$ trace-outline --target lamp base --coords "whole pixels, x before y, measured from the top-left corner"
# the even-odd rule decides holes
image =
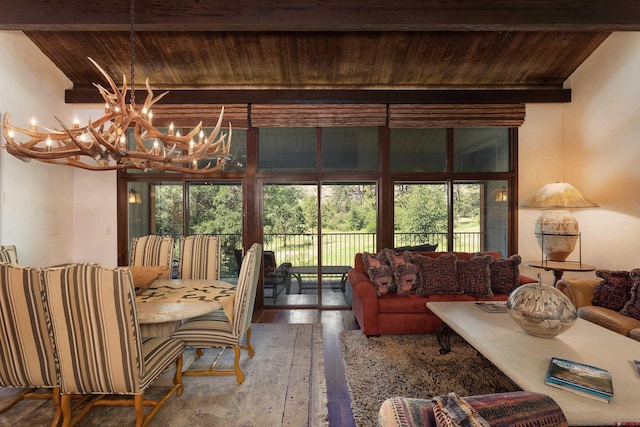
[[[535,232],[539,246],[548,261],[564,261],[573,251],[579,236],[579,228],[577,220],[570,214],[568,210],[546,210],[537,219],[535,225]]]

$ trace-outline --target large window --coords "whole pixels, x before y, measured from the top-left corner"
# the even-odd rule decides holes
[[[129,239],[150,234],[167,235],[177,240],[184,235],[203,234],[220,236],[222,253],[221,262],[221,278],[234,278],[238,276],[239,266],[234,251],[242,249],[242,214],[243,204],[242,185],[237,182],[195,182],[135,182],[129,183],[129,198],[128,202],[129,222]],[[178,260],[178,246],[176,243],[173,259]]]
[[[214,234],[222,236],[224,277],[231,278],[238,272],[238,254],[255,242],[263,243],[266,251],[272,251],[276,267],[288,263],[293,268],[287,292],[274,296],[274,289],[260,288],[259,300],[262,305],[326,306],[349,304],[349,287],[342,282],[341,270],[352,266],[355,253],[402,246],[437,244],[437,251],[497,251],[507,256],[515,252],[515,206],[512,190],[517,183],[517,132],[515,128],[450,128],[365,126],[317,127],[268,127],[263,124],[259,129],[234,129],[230,164],[221,172],[205,175],[119,173],[120,178],[134,197],[118,212],[127,213],[127,241],[119,238],[119,259],[124,265],[130,238],[147,234],[167,234],[177,237],[192,234]]]
[[[508,196],[510,179],[505,179],[514,169],[509,163],[510,144],[508,128],[462,128],[458,129],[391,129],[391,167],[394,178],[394,246],[410,246],[424,244],[438,245],[438,250],[449,250],[469,252],[488,251],[497,251],[505,255],[509,254],[509,233]],[[404,180],[400,178],[405,172],[411,172],[411,180]]]

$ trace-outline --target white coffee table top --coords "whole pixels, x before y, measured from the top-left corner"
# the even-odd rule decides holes
[[[616,422],[640,421],[640,379],[631,360],[640,358],[640,343],[580,318],[569,330],[553,338],[541,338],[529,335],[513,321],[507,313],[488,313],[475,306],[473,302],[428,302],[427,307],[450,327],[524,390],[547,394],[560,405],[570,425],[612,425]],[[614,395],[609,403],[603,403],[546,385],[545,378],[550,360],[554,356],[601,367],[610,371],[613,378]]]

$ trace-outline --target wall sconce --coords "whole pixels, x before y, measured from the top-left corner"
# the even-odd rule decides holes
[[[499,189],[495,189],[493,192],[495,196],[495,202],[507,202],[508,199],[507,194],[507,188],[503,187]]]
[[[544,255],[551,261],[564,261],[574,249],[580,234],[577,220],[570,214],[568,209],[575,208],[581,208],[598,207],[598,205],[586,198],[583,194],[570,184],[556,182],[544,186],[522,205],[522,207],[540,208],[545,209],[535,222],[535,232],[538,243]]]
[[[129,192],[129,199],[128,199],[130,204],[141,204],[142,202],[142,200],[140,194],[133,189],[130,189]]]

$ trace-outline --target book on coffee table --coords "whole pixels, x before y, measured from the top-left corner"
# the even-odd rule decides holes
[[[485,302],[476,302],[475,305],[481,309],[487,312],[494,313],[504,313],[508,311],[507,308],[506,301],[489,301]]]
[[[593,366],[565,359],[553,357],[551,360],[548,372],[546,378],[546,384],[558,388],[573,392],[580,395],[604,402],[608,403],[613,395],[613,387],[611,374],[607,370]]]

